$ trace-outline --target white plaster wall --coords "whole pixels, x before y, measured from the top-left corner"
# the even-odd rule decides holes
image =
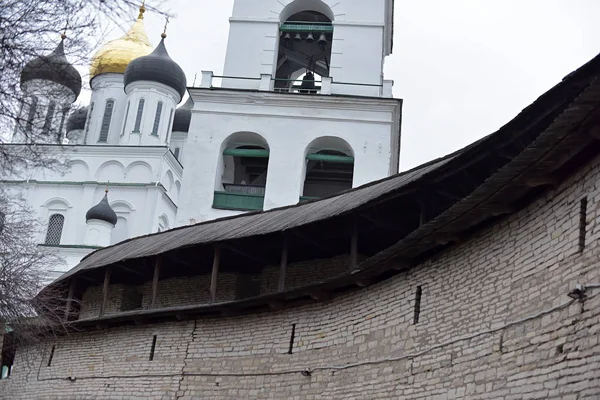
[[[163,146],[168,140],[168,136],[171,130],[173,116],[172,115],[181,99],[179,94],[171,88],[165,85],[158,83],[146,81],[139,81],[128,85],[126,89],[127,96],[127,100],[130,104],[129,111],[127,119],[121,127],[119,134],[119,144],[136,145]],[[163,102],[158,132],[157,136],[151,134],[153,128],[157,107],[159,101]],[[140,128],[138,133],[134,131],[140,98],[145,100]]]
[[[384,41],[389,40],[385,30],[391,31],[391,8],[388,0],[373,0],[369,1],[357,0],[272,0],[257,2],[253,0],[236,0],[230,23],[230,30],[224,70],[224,76],[260,78],[260,74],[275,74],[279,35],[279,23],[297,11],[311,9],[333,16],[334,32],[330,75],[334,82],[343,82],[381,85],[383,78],[383,60],[389,46]],[[369,96],[380,96],[382,90],[378,87],[332,85],[332,93]],[[222,83],[222,87],[251,89],[256,87],[256,82],[249,80],[224,79]]]
[[[85,213],[102,199],[107,182],[110,181],[108,197],[111,205],[119,217],[127,218],[127,238],[143,235],[157,231],[160,216],[169,220],[169,227],[173,227],[177,210],[177,203],[181,189],[182,169],[166,147],[87,146],[67,146],[63,147],[57,155],[68,158],[68,169],[62,172],[41,170],[29,171],[26,178],[5,182],[14,194],[21,196],[36,213],[40,222],[36,242],[44,244],[49,219],[51,215],[58,213],[65,217],[60,244],[67,247],[53,248],[66,262],[61,271],[63,272],[75,266],[90,249],[82,253],[78,246],[85,245],[86,228]],[[171,176],[172,183],[165,188],[161,179],[166,175]]]
[[[233,134],[239,132],[253,132],[265,138],[270,151],[264,210],[298,203],[304,183],[305,157],[308,145],[319,137],[330,136],[341,138],[351,146],[355,157],[353,188],[397,172],[392,165],[397,159],[393,154],[392,143],[398,140],[397,121],[400,106],[394,100],[381,100],[375,105],[372,100],[325,97],[292,96],[272,93],[248,93],[198,90],[191,91],[195,103],[186,150],[182,194],[179,200],[178,225],[187,225],[190,219],[201,221],[240,213],[213,209],[214,188],[219,186],[223,144]]]
[[[93,78],[91,82],[92,93],[88,118],[84,132],[84,137],[87,133],[85,144],[96,144],[109,145],[118,143],[124,117],[126,105],[126,96],[124,91],[123,78],[123,74],[111,73],[105,73]],[[106,103],[110,99],[114,100],[114,104],[107,141],[106,143],[98,143],[99,136]]]

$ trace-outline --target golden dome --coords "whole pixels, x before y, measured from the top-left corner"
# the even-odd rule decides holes
[[[141,6],[138,18],[130,29],[123,37],[111,41],[104,45],[93,57],[90,70],[90,79],[104,73],[124,73],[129,63],[136,58],[150,54],[153,49],[146,35],[143,20],[144,6]]]

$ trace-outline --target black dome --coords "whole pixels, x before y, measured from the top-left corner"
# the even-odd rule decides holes
[[[191,97],[189,97],[185,104],[177,109],[174,114],[173,126],[172,131],[175,132],[188,132],[190,124],[191,118],[191,111],[193,107],[193,101]]]
[[[165,47],[163,38],[154,51],[149,55],[137,58],[130,62],[125,72],[124,79],[125,88],[131,83],[138,81],[152,81],[164,84],[174,89],[183,97],[186,90],[186,77],[181,67],[170,58]]]
[[[48,80],[62,85],[67,87],[74,93],[76,97],[80,94],[82,86],[82,81],[79,72],[67,61],[64,51],[64,38],[52,53],[46,56],[40,56],[28,62],[23,69],[21,73],[21,85],[26,82],[31,80],[38,79]]]
[[[88,107],[84,107],[74,111],[67,120],[66,125],[66,131],[67,133],[74,130],[84,130],[86,121],[89,109]]]
[[[96,205],[87,211],[86,216],[86,222],[92,219],[105,221],[110,223],[115,226],[117,222],[117,216],[113,209],[109,205],[106,193],[102,200]]]

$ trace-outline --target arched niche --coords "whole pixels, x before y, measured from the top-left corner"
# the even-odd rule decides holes
[[[123,164],[118,161],[113,160],[103,163],[98,169],[96,175],[96,179],[101,182],[123,182],[125,175],[125,168]]]
[[[146,162],[142,161],[135,161],[127,166],[127,168],[125,171],[125,178],[127,182],[147,183],[153,181],[153,171],[151,165]]]
[[[346,141],[338,137],[328,136],[315,139],[308,145],[305,151],[305,169],[302,199],[305,200],[327,197],[336,193],[352,188],[354,173],[354,152],[350,144]]]
[[[132,220],[134,208],[129,202],[122,200],[117,200],[110,203],[111,207],[117,215],[117,223],[113,229],[111,237],[111,244],[115,244],[128,239],[131,235],[130,231],[130,227]]]
[[[68,171],[68,176],[70,180],[77,181],[84,181],[89,180],[90,176],[89,175],[89,166],[85,161],[81,160],[72,160],[67,163]]]
[[[171,191],[173,187],[174,183],[174,178],[173,174],[169,169],[164,175],[162,180],[161,182],[167,191]]]

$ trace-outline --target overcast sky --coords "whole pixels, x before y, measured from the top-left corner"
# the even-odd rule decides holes
[[[600,0],[396,0],[394,53],[385,62],[385,78],[395,80],[394,96],[404,100],[402,130],[401,169],[405,170],[454,151],[498,129],[566,75],[600,53]],[[168,29],[167,48],[172,58],[179,63],[187,74],[189,87],[200,70],[212,70],[217,74],[222,74],[233,0],[171,0],[166,4],[177,17],[172,19]],[[147,34],[154,45],[158,43],[165,22],[159,17],[146,12]],[[122,32],[115,30],[111,37],[121,36]]]

